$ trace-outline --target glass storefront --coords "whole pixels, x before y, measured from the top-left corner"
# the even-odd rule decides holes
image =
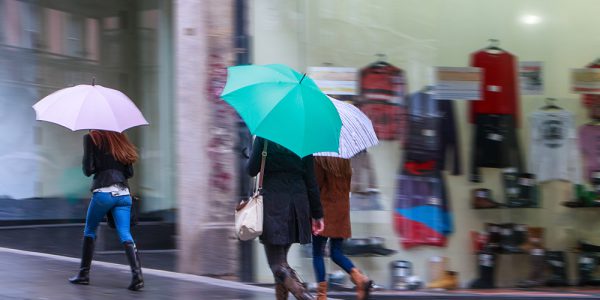
[[[550,265],[557,265],[556,255],[562,256],[569,283],[576,283],[580,254],[572,251],[582,239],[599,245],[597,212],[591,200],[582,205],[576,189],[594,191],[591,164],[598,159],[591,135],[581,133],[588,128],[593,131],[597,97],[573,92],[571,78],[572,69],[591,67],[598,57],[600,20],[594,15],[600,8],[600,1],[571,1],[383,0],[371,1],[266,0],[253,2],[250,10],[253,64],[284,63],[304,73],[312,67],[344,67],[356,69],[355,78],[359,93],[342,97],[359,107],[374,121],[380,144],[370,149],[367,156],[353,159],[354,173],[360,175],[364,189],[354,189],[351,201],[352,230],[354,238],[375,239],[391,252],[353,256],[355,262],[380,284],[389,286],[391,261],[410,260],[413,272],[425,283],[432,278],[431,267],[438,257],[447,257],[445,270],[458,271],[461,286],[467,286],[479,277],[477,238],[486,237],[489,243],[499,242],[503,250],[491,252],[498,257],[495,265],[496,287],[513,287],[528,278],[531,267],[527,248],[520,249],[523,253],[511,255],[505,243],[515,243],[520,247],[534,239]],[[486,101],[497,101],[498,107],[491,108],[471,100],[446,100],[455,118],[451,125],[455,133],[446,132],[447,127],[433,127],[424,112],[439,104],[424,99],[440,77],[438,67],[478,67],[482,69],[481,97]],[[414,151],[422,141],[436,137],[446,138],[452,135],[457,142],[449,146],[458,151],[457,173],[452,166],[454,152],[443,153],[448,166],[440,166],[439,155],[430,161],[415,159]],[[311,281],[313,273],[307,249],[298,247],[293,249],[294,265]],[[259,247],[257,269],[259,281],[270,282],[272,278],[265,266],[264,255]],[[501,208],[483,210],[475,200],[482,195],[502,204]],[[484,131],[496,119],[504,131],[497,133]],[[415,188],[405,185],[407,177],[419,181]],[[532,202],[520,202],[511,198],[527,197]],[[421,176],[433,169],[439,175]],[[436,109],[429,117],[441,118]],[[330,272],[340,270],[331,263]],[[482,154],[486,159],[473,158]],[[551,104],[560,108],[548,109]]]
[[[96,84],[120,90],[129,96],[143,113],[151,125],[127,130],[129,135],[140,150],[141,158],[132,181],[132,190],[144,199],[142,209],[147,212],[168,211],[174,209],[173,182],[173,172],[172,111],[171,2],[162,0],[140,1],[95,0],[75,1],[35,1],[1,0],[0,5],[0,133],[0,161],[4,167],[0,171],[0,198],[3,204],[3,214],[0,219],[83,219],[91,181],[81,173],[82,141],[83,132],[74,132],[54,124],[36,121],[32,105],[45,96],[59,89],[80,84]],[[23,205],[32,208],[23,212]]]

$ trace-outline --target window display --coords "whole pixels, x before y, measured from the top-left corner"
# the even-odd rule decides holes
[[[518,1],[502,1],[493,13],[477,1],[457,0],[409,5],[404,0],[348,4],[340,0],[325,4],[311,0],[297,10],[305,17],[306,26],[298,32],[304,39],[296,44],[307,52],[289,60],[309,66],[327,62],[340,67],[363,68],[360,77],[361,95],[352,99],[374,122],[381,143],[364,155],[369,161],[367,168],[363,162],[356,164],[356,176],[363,178],[363,190],[377,189],[382,209],[354,211],[353,226],[364,236],[382,236],[399,252],[388,257],[370,257],[364,262],[374,266],[364,272],[372,272],[375,283],[384,282],[381,265],[399,259],[410,260],[415,275],[422,275],[427,271],[426,261],[432,256],[448,256],[457,264],[446,268],[459,272],[460,286],[507,287],[529,287],[545,285],[548,278],[554,284],[564,282],[561,269],[551,267],[541,273],[532,271],[541,265],[558,264],[563,258],[570,264],[579,257],[570,250],[578,240],[588,238],[599,244],[598,232],[587,225],[597,222],[596,206],[600,206],[594,187],[594,171],[600,171],[595,135],[600,142],[600,127],[587,119],[600,114],[600,100],[594,105],[597,94],[577,95],[571,87],[570,70],[583,67],[600,68],[596,50],[600,44],[589,39],[590,33],[578,25],[556,22],[564,18],[577,18],[587,25],[598,24],[589,11],[600,4],[590,1],[569,5],[562,1],[544,6],[526,5]],[[499,227],[499,233],[490,238],[501,248],[523,248],[518,255],[494,252],[479,265],[475,252],[463,253],[470,232],[482,230],[488,224],[513,224]],[[470,91],[476,94],[472,86],[481,86],[481,97],[429,101],[431,91],[448,91],[460,95]],[[447,78],[441,78],[439,70],[466,68],[479,68],[481,76],[465,77],[468,72]],[[266,42],[257,56],[259,63],[270,63],[271,56]],[[541,108],[546,97],[561,99],[560,109]],[[385,49],[387,57],[374,63],[372,55]],[[289,28],[277,28],[274,33],[285,35]],[[527,224],[525,232],[516,229],[516,224]],[[542,232],[552,232],[536,243],[529,239],[541,239]],[[490,37],[498,38],[486,46],[485,41]],[[385,12],[393,10],[393,17]],[[566,278],[571,283],[577,278]]]

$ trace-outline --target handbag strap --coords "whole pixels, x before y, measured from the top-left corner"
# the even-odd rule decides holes
[[[264,140],[264,145],[263,150],[261,154],[262,155],[260,172],[259,175],[257,190],[257,192],[260,192],[262,189],[263,179],[264,175],[265,163],[266,163],[267,151],[268,141],[266,140]]]

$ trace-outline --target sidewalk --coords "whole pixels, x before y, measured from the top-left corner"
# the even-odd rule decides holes
[[[79,259],[75,258],[6,248],[0,248],[0,299],[78,300],[133,299],[169,299],[186,300],[190,299],[257,300],[274,299],[273,288],[264,287],[217,279],[154,269],[144,268],[145,288],[139,292],[133,292],[126,289],[130,279],[129,266],[99,261],[93,261],[90,286],[75,285],[68,283],[67,278],[75,274],[79,265]],[[600,299],[600,289],[563,288],[559,289],[519,290],[515,289],[495,290],[462,290],[441,292],[427,291],[402,292],[394,291],[379,291],[374,293],[372,299],[484,299],[538,300],[547,299]],[[336,299],[356,299],[353,292],[332,292],[329,296]]]
[[[4,248],[0,248],[0,299],[81,300],[132,299],[176,299],[180,300],[197,299],[216,299],[231,300],[235,299],[270,300],[274,299],[273,289],[252,286],[234,282],[152,269],[144,269],[144,277],[146,286],[141,292],[133,292],[126,289],[130,279],[130,272],[128,266],[96,261],[92,264],[91,285],[86,286],[70,284],[66,279],[76,273],[79,264],[78,259],[53,255]]]

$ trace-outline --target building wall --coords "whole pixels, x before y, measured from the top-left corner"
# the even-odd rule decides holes
[[[238,184],[235,161],[238,155],[234,148],[237,139],[236,116],[232,109],[218,97],[226,81],[226,67],[233,64],[233,20],[234,10],[233,1],[214,0],[202,2],[191,0],[179,0],[174,2],[176,52],[175,53],[176,95],[175,110],[177,158],[176,162],[177,172],[176,190],[178,210],[177,220],[178,226],[178,248],[180,252],[178,259],[178,271],[203,275],[226,276],[236,276],[238,271],[238,243],[233,231],[233,210],[238,199]]]

